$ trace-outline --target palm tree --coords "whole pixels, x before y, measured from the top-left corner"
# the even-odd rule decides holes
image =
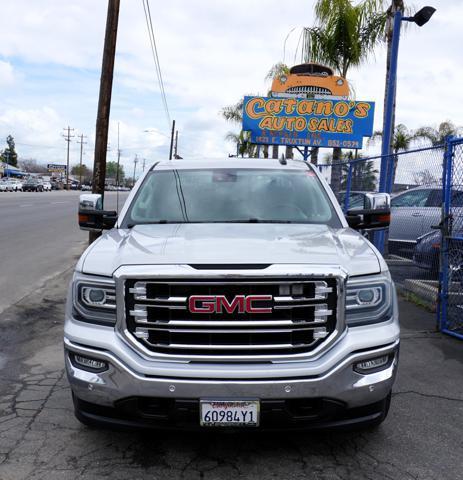
[[[278,62],[272,66],[268,72],[265,77],[265,80],[272,80],[276,77],[278,77],[284,74],[288,74],[289,72],[289,67],[285,64],[282,62]]]
[[[289,74],[289,67],[282,62],[278,62],[272,66],[266,75],[264,80],[272,80],[276,77],[278,77],[284,74]],[[274,144],[272,147],[272,158],[276,159],[278,158],[279,146]],[[293,158],[292,147],[287,146],[286,149],[286,158]],[[264,151],[264,157],[265,155],[265,149]]]
[[[449,120],[440,123],[437,129],[429,126],[418,128],[415,132],[416,138],[423,138],[429,140],[433,146],[439,146],[444,144],[448,136],[461,136],[463,129],[462,127],[458,127]]]
[[[354,6],[351,0],[318,0],[315,6],[317,25],[307,29],[308,40],[307,47],[310,51],[311,59],[328,65],[335,69],[340,76],[346,78],[350,68],[361,65],[374,50],[378,43],[383,41],[386,22],[386,13],[379,10],[383,1],[377,0],[365,0]],[[342,169],[340,162],[342,154],[341,148],[334,148],[331,187],[336,193],[340,189]]]
[[[398,152],[405,151],[410,149],[411,143],[419,137],[416,132],[410,130],[403,124],[399,124],[394,128],[394,132],[392,138],[393,164],[393,170],[392,185],[394,185],[395,181],[397,167],[398,161]],[[375,131],[372,136],[369,140],[368,144],[374,143],[378,138],[382,138],[383,134],[382,131]]]
[[[374,161],[358,161],[352,163],[351,170],[352,168],[351,177],[351,186],[350,184],[351,191],[359,190],[368,191],[374,191],[376,188],[378,170],[374,169]],[[341,188],[345,190],[347,187],[347,182],[350,165],[354,160],[353,152],[348,152],[346,157],[349,162],[342,165],[342,170],[344,175],[341,184]],[[363,157],[360,153],[355,160]]]
[[[226,135],[226,139],[236,144],[237,148],[237,153],[242,156],[246,154],[251,157],[255,155],[256,151],[256,146],[251,143],[249,132],[246,132],[241,129],[240,133],[230,132]],[[244,96],[236,103],[232,105],[224,107],[221,111],[222,117],[226,120],[241,126],[243,119],[243,112]]]
[[[390,0],[391,3],[386,12],[385,36],[387,47],[386,70],[384,93],[383,123],[384,124],[386,109],[386,96],[388,85],[388,81],[390,73],[390,64],[392,52],[392,47],[393,25],[395,13],[399,11],[403,13],[407,10],[411,16],[410,8],[405,7],[404,0]],[[392,113],[392,129],[395,130],[395,119],[396,97],[396,89],[394,95]],[[391,143],[388,149],[393,150],[393,139],[391,136]],[[406,21],[404,27],[406,28],[407,23]]]

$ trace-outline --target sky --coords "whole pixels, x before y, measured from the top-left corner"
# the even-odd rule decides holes
[[[228,131],[239,132],[239,126],[225,122],[219,113],[222,107],[237,102],[243,94],[265,94],[270,88],[265,76],[273,64],[282,61],[290,65],[300,62],[299,40],[302,27],[314,25],[313,0],[259,0],[172,0],[165,2],[149,0],[170,116],[175,119],[179,133],[179,153],[184,157],[226,157],[236,149],[224,139]],[[86,135],[83,160],[90,167],[93,163],[94,139],[107,4],[106,0],[0,0],[3,21],[0,48],[0,150],[7,135],[14,135],[19,158],[34,158],[40,163],[66,163],[66,143],[63,137],[65,127],[71,126],[74,135]],[[430,22],[421,28],[413,25],[402,31],[399,59],[396,121],[412,129],[426,125],[435,126],[447,119],[463,126],[463,92],[460,88],[463,76],[462,30],[463,4],[462,0],[428,0],[437,10]],[[132,176],[135,154],[139,159],[136,176],[141,173],[144,158],[147,165],[168,157],[171,128],[164,111],[155,72],[144,14],[142,0],[121,0],[111,111],[108,160],[115,160],[117,155],[117,132],[119,124],[121,160],[128,175]],[[385,48],[380,46],[369,60],[356,70],[352,69],[348,78],[358,100],[375,101],[375,129],[381,129],[385,68]],[[70,165],[78,164],[80,147],[74,136],[70,145]],[[414,3],[416,10],[423,5]]]

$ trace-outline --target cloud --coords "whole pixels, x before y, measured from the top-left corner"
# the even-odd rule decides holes
[[[16,77],[14,69],[11,63],[9,62],[0,60],[0,87],[7,87],[14,84],[16,80]]]
[[[227,131],[239,131],[239,126],[226,123],[219,114],[221,107],[234,103],[245,93],[266,93],[270,85],[263,78],[273,64],[283,59],[283,45],[291,29],[295,28],[287,40],[284,60],[290,64],[300,62],[300,27],[313,25],[312,1],[296,0],[283,5],[280,0],[255,1],[231,0],[192,2],[185,0],[176,0],[169,2],[151,2],[153,21],[171,118],[177,121],[180,153],[187,157],[225,156],[235,148],[224,140]],[[107,2],[84,0],[65,2],[61,0],[16,0],[2,5],[2,17],[16,20],[2,24],[2,40],[0,44],[0,86],[7,87],[8,94],[0,96],[0,135],[12,133],[24,144],[39,144],[38,148],[24,147],[23,152],[42,159],[51,156],[62,158],[65,144],[60,136],[67,123],[88,136],[84,161],[91,164],[93,158],[94,134]],[[463,71],[463,56],[459,42],[463,6],[459,0],[435,0],[437,11],[429,23],[422,28],[412,27],[402,32],[400,49],[396,120],[412,128],[427,124],[436,124],[448,118],[463,126],[463,115],[457,107],[463,100],[463,93],[459,87]],[[136,154],[151,161],[167,157],[170,143],[170,126],[164,114],[149,43],[141,1],[126,1],[121,4],[111,115],[109,159],[114,159],[117,152],[117,125],[119,121],[122,159],[129,169]],[[350,70],[349,80],[354,86],[357,98],[376,101],[375,129],[381,128],[385,70],[385,48],[378,48],[375,57],[359,68]],[[71,143],[72,158],[78,158],[78,144]]]

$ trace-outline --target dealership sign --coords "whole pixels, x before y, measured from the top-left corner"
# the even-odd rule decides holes
[[[48,164],[47,167],[48,171],[51,172],[65,172],[67,167],[65,166],[67,165],[55,164]]]
[[[336,147],[357,149],[362,147],[363,137],[371,136],[373,131],[374,102],[320,99],[278,98],[248,96],[244,97],[243,115],[243,130],[251,132],[251,143],[317,147]]]

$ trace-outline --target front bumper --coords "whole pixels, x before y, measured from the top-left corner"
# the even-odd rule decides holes
[[[262,426],[266,429],[271,424],[277,426],[311,428],[349,425],[377,420],[384,414],[384,409],[396,375],[399,344],[398,340],[383,346],[350,353],[330,369],[317,375],[308,374],[304,376],[288,376],[284,378],[257,378],[241,379],[187,378],[142,374],[133,370],[110,352],[80,345],[65,338],[65,355],[67,375],[75,398],[77,416],[83,421],[91,421],[122,426],[193,427],[199,424],[198,404],[200,398],[221,398],[228,399],[257,398],[261,400],[262,416]],[[353,363],[389,354],[390,361],[384,369],[367,375],[354,372]],[[74,353],[108,362],[108,369],[102,373],[90,372],[76,367],[70,357]],[[308,416],[298,414],[298,402],[309,402],[305,410],[310,412]],[[152,407],[141,408],[149,402],[164,406],[153,414]],[[275,423],[275,409],[280,413]]]

